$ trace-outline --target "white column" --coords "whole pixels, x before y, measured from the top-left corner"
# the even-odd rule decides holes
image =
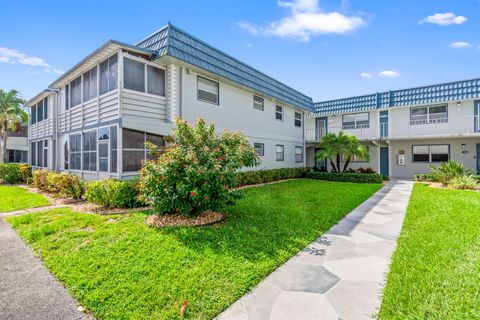
[[[167,122],[175,123],[176,118],[179,117],[179,96],[178,98],[179,92],[179,68],[175,65],[171,64],[167,66],[167,76],[166,74],[167,82],[166,88],[167,108]]]

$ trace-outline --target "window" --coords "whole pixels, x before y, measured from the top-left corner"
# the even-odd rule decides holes
[[[32,106],[31,109],[31,123],[32,125],[36,123],[37,121],[37,113],[36,106]]]
[[[447,105],[439,105],[435,106],[415,107],[410,109],[410,124],[413,125],[435,123],[443,123],[448,122],[448,114]]]
[[[117,172],[117,128],[116,126],[112,126],[111,128],[110,126],[110,170],[113,174]]]
[[[103,127],[105,128],[99,128],[98,133],[98,140],[108,140],[109,138],[109,128],[107,127]]]
[[[295,149],[295,162],[298,163],[302,163],[303,161],[303,147],[299,146],[296,146]]]
[[[369,113],[359,113],[355,114],[351,114],[343,115],[342,118],[342,129],[352,129],[369,128]]]
[[[295,127],[302,127],[302,115],[303,114],[296,112],[294,114],[294,123]]]
[[[64,169],[67,170],[69,169],[69,139],[68,135],[65,135],[64,138]]]
[[[70,106],[70,89],[69,91],[70,86],[67,84],[65,87],[65,110],[68,110]]]
[[[118,76],[117,63],[118,59],[117,58],[117,53],[108,59],[104,61],[100,64],[100,95],[108,92],[113,90],[117,88]]]
[[[254,109],[262,111],[264,111],[264,99],[260,97],[256,96],[254,96],[253,99],[253,105]]]
[[[44,98],[43,101],[43,120],[48,119],[48,98]]]
[[[97,67],[95,67],[83,74],[83,100],[84,102],[94,98],[97,96]]]
[[[24,163],[28,161],[27,156],[27,151],[15,150],[7,150],[8,152],[8,162],[11,163]]]
[[[108,152],[109,154],[108,145],[108,141],[102,140],[100,141],[98,145],[98,151],[99,171],[102,172],[108,172]]]
[[[163,137],[158,135],[125,129],[122,129],[123,143],[123,148],[122,152],[123,158],[123,164],[122,168],[124,172],[131,172],[140,170],[142,166],[142,161],[147,158],[147,150],[145,146],[145,142],[149,141],[155,144],[159,147],[163,147]]]
[[[70,135],[70,142],[69,140],[70,148],[70,158],[69,165],[71,170],[81,170],[81,136],[80,134]]]
[[[92,132],[87,132],[83,134],[83,170],[88,171],[96,171],[97,151],[97,131],[90,131]]]
[[[412,155],[413,162],[445,162],[449,160],[449,145],[416,145],[412,147],[412,151],[413,157]]]
[[[282,145],[276,145],[276,161],[284,161],[284,146]]]
[[[82,99],[81,94],[81,76],[70,82],[70,107],[74,107],[80,104]]]
[[[361,157],[356,155],[353,155],[350,160],[350,162],[368,162],[367,159]],[[341,157],[341,161],[344,162],[346,161],[346,158],[344,154],[342,152]],[[366,146],[367,153],[369,153],[369,148],[370,147]]]
[[[165,72],[163,69],[157,68],[147,65],[147,93],[152,94],[163,96],[165,96]]]
[[[264,156],[264,143],[254,143],[254,146],[257,156]]]
[[[36,166],[36,144],[37,143],[33,142],[31,144],[31,151],[30,149],[31,157],[31,164],[32,166]]]
[[[43,143],[43,167],[47,168],[48,166],[48,140],[44,140]]]
[[[197,78],[197,100],[203,101],[219,105],[219,83],[199,76]]]
[[[145,64],[129,59],[124,58],[124,88],[142,92],[145,92]]]
[[[36,106],[37,118],[37,122],[40,122],[44,120],[43,115],[44,117],[43,104],[43,100],[36,104],[37,108]]]
[[[276,106],[275,113],[275,119],[278,120],[283,120],[283,107],[279,106]]]

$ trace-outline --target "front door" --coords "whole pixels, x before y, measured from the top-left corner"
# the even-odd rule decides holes
[[[389,166],[388,151],[388,147],[380,147],[380,173],[387,176],[389,175]]]
[[[477,171],[477,175],[480,175],[480,143],[477,143],[476,148],[476,159],[477,167],[476,165]]]

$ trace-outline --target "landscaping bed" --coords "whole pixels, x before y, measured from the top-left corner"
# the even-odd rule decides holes
[[[245,190],[245,197],[223,211],[228,217],[223,223],[200,227],[151,228],[145,224],[146,213],[131,213],[123,215],[104,216],[75,213],[68,209],[60,209],[7,218],[11,224],[42,259],[47,267],[67,288],[70,293],[98,319],[179,319],[182,306],[188,304],[184,316],[188,319],[212,319],[260,282],[266,276],[331,227],[353,209],[381,188],[381,184],[336,183],[303,179],[298,179]]]
[[[378,319],[478,319],[480,314],[480,301],[479,297],[480,279],[480,194],[467,190],[440,189],[417,183],[414,187],[403,227],[393,259],[384,294],[383,302]]]

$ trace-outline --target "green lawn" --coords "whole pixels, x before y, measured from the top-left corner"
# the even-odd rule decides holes
[[[24,188],[12,186],[0,186],[0,212],[6,212],[24,209],[45,206],[49,205],[48,200],[44,196],[37,194],[31,193],[24,189]]]
[[[380,319],[480,319],[480,193],[469,191],[437,189],[416,183],[409,205],[405,222],[393,260],[380,313]]]
[[[221,225],[193,228],[189,227],[157,229],[147,227],[144,222],[145,215],[140,213],[121,216],[104,216],[74,213],[65,209],[13,217],[8,220],[44,260],[46,265],[66,286],[71,294],[76,298],[99,319],[177,319],[183,301],[189,302],[185,317],[191,319],[211,319],[252,288],[267,275],[329,228],[350,211],[380,188],[380,184],[358,184],[325,182],[313,180],[292,180],[284,182],[246,190],[246,197],[232,207],[226,209],[229,218]]]

